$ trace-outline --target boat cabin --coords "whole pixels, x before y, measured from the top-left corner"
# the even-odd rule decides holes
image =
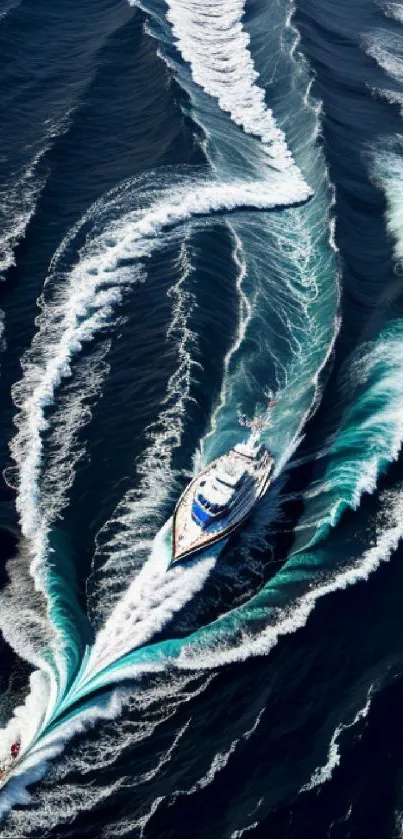
[[[193,499],[191,512],[192,520],[200,527],[204,529],[227,513],[248,477],[248,471],[242,468],[234,469],[222,465],[211,474],[205,475],[198,484]]]

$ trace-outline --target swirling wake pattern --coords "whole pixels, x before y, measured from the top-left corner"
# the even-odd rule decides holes
[[[188,601],[199,599],[220,552],[217,548],[185,566],[169,570],[171,510],[183,481],[183,464],[178,465],[203,369],[196,323],[205,289],[197,286],[197,238],[223,224],[231,245],[234,282],[230,292],[238,307],[236,328],[222,359],[220,383],[209,403],[201,433],[189,457],[195,469],[240,440],[239,411],[252,415],[269,391],[278,394],[273,426],[261,434],[275,454],[277,481],[241,544],[240,555],[262,539],[281,512],[282,490],[313,413],[320,404],[327,365],[333,354],[340,324],[337,252],[331,215],[335,200],[320,144],[321,108],[310,97],[312,78],[292,22],[292,9],[275,9],[268,50],[259,49],[259,16],[245,17],[245,6],[237,0],[201,5],[189,0],[170,0],[167,11],[142,2],[148,28],[170,73],[189,100],[180,100],[183,110],[198,127],[203,166],[168,167],[124,181],[100,198],[67,233],[53,256],[44,286],[35,336],[22,358],[23,377],[12,387],[17,429],[11,444],[14,467],[7,471],[7,481],[15,487],[21,534],[18,557],[10,571],[10,585],[2,595],[2,630],[9,644],[34,667],[27,696],[0,733],[0,751],[6,753],[17,735],[22,740],[21,756],[1,794],[0,813],[31,800],[26,787],[50,772],[50,781],[78,767],[85,775],[88,755],[67,756],[51,769],[48,763],[65,750],[72,736],[96,724],[105,726],[94,761],[98,769],[109,765],[111,733],[106,726],[133,701],[122,682],[138,679],[137,710],[146,715],[154,700],[151,679],[161,679],[158,700],[170,693],[163,676],[174,671],[172,717],[188,699],[187,687],[199,678],[192,697],[207,690],[212,677],[204,672],[269,652],[280,638],[305,625],[319,598],[363,580],[391,554],[401,538],[401,496],[381,496],[390,507],[386,528],[383,515],[377,521],[374,544],[341,567],[330,540],[344,510],[359,507],[363,493],[372,492],[387,464],[398,456],[403,438],[397,383],[401,372],[401,319],[388,320],[334,371],[336,387],[346,408],[325,425],[318,450],[304,449],[313,471],[292,548],[282,568],[239,606],[183,633],[170,630]],[[128,485],[97,530],[83,599],[72,550],[64,543],[59,521],[68,511],[87,451],[86,430],[98,409],[110,372],[119,325],[133,294],[150,283],[156,259],[176,255],[168,296],[170,312],[164,339],[175,347],[175,362],[153,421],[145,429],[143,451],[129,470]],[[394,266],[403,258],[400,157],[378,147],[371,157],[371,178],[382,185],[387,204],[387,225],[395,243]],[[57,783],[43,794],[56,826],[80,810],[90,809],[121,788],[119,783],[83,793],[63,814]],[[222,751],[189,790],[204,789],[260,724],[261,709],[247,732]],[[160,772],[187,735],[190,722],[182,724],[155,767],[137,777],[139,786]],[[168,717],[163,714],[128,732],[118,750],[149,737]],[[326,768],[311,775],[311,787],[327,782],[339,761],[338,734],[332,739]],[[116,822],[113,835],[144,829],[163,801],[161,796],[133,825]],[[379,39],[366,39],[367,52],[397,80],[398,66],[391,68]],[[40,190],[36,181],[35,198],[21,228],[12,226],[11,249],[24,230]],[[9,835],[18,835],[22,817],[16,809],[8,818]],[[29,817],[28,836],[43,825],[43,808]],[[12,617],[17,601],[24,614],[18,622]],[[32,600],[21,598],[22,581]]]

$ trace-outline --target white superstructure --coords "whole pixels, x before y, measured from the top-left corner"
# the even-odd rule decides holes
[[[198,476],[192,481],[183,494],[174,513],[173,530],[173,548],[172,563],[191,557],[195,553],[224,538],[238,528],[251,512],[258,501],[267,490],[274,467],[274,460],[265,445],[259,443],[257,430],[247,440],[238,444],[226,454],[214,461]]]

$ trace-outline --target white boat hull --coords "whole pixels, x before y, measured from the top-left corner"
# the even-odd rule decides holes
[[[171,566],[187,559],[228,537],[244,523],[267,490],[270,483],[274,467],[274,461],[268,450],[264,449],[263,456],[257,460],[252,457],[247,457],[233,449],[214,461],[193,479],[187,487],[179,500],[173,516],[173,537]],[[250,473],[252,479],[248,488],[235,502],[223,518],[205,528],[197,524],[192,517],[192,506],[197,486],[204,475],[209,475],[227,459],[231,460],[231,465],[237,460],[241,460],[243,468]]]

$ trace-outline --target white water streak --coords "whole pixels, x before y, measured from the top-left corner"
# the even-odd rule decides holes
[[[309,781],[303,786],[300,791],[309,791],[331,779],[334,769],[340,765],[341,760],[339,740],[342,733],[347,730],[354,727],[356,724],[367,717],[371,703],[373,690],[371,685],[364,706],[358,710],[351,722],[347,723],[340,723],[336,728],[330,740],[327,759],[325,764],[317,768],[312,775]]]
[[[143,645],[155,635],[171,618],[203,585],[215,562],[215,558],[207,555],[195,562],[173,568],[168,571],[167,565],[171,557],[170,537],[168,546],[165,545],[166,533],[171,530],[170,520],[155,539],[150,558],[133,581],[110,615],[105,624],[98,634],[87,666],[83,678],[84,683],[123,655]]]
[[[83,250],[78,263],[67,277],[54,321],[56,330],[52,343],[46,346],[38,364],[30,367],[20,385],[15,388],[15,397],[20,406],[19,432],[13,443],[13,455],[19,467],[19,486],[17,502],[22,532],[31,542],[33,555],[31,571],[37,589],[47,595],[47,575],[48,535],[51,522],[48,510],[41,497],[40,481],[43,452],[42,436],[49,427],[46,410],[53,403],[56,392],[64,378],[71,376],[71,364],[75,355],[81,351],[83,343],[90,341],[109,322],[122,294],[122,287],[139,280],[139,275],[132,269],[118,267],[121,258],[144,259],[160,244],[160,236],[166,227],[185,222],[195,216],[247,206],[265,209],[288,204],[308,197],[309,191],[299,183],[282,178],[271,189],[259,182],[239,182],[227,184],[193,183],[191,187],[174,189],[168,198],[163,197],[147,208],[130,213],[103,236],[99,237]]]
[[[100,615],[107,616],[127,585],[128,575],[133,576],[135,559],[152,550],[152,524],[175,485],[175,478],[172,468],[172,455],[181,445],[184,422],[189,402],[193,369],[199,365],[193,357],[193,351],[197,343],[197,337],[189,325],[196,303],[194,296],[186,287],[193,270],[188,258],[186,242],[181,247],[178,267],[180,272],[179,280],[168,290],[168,297],[173,301],[172,316],[166,335],[168,341],[175,341],[178,358],[178,364],[168,381],[158,418],[145,430],[149,444],[137,465],[137,472],[141,477],[139,486],[134,490],[130,490],[118,505],[111,518],[100,530],[96,538],[96,549],[93,560],[92,572],[87,588],[92,610],[96,614],[97,624]],[[119,527],[117,533],[112,533],[115,526]]]
[[[184,646],[176,663],[179,667],[190,670],[196,668],[210,669],[238,661],[243,661],[251,656],[266,655],[279,641],[284,635],[291,634],[304,627],[318,600],[336,591],[345,589],[367,579],[382,563],[388,561],[402,538],[403,534],[403,492],[399,492],[394,496],[386,496],[389,512],[388,518],[389,526],[380,530],[374,545],[370,547],[354,565],[342,571],[322,584],[309,591],[289,607],[281,612],[276,623],[266,628],[259,636],[245,635],[239,645],[232,645],[223,638],[220,645],[215,642],[214,647],[195,645]]]
[[[224,751],[217,751],[207,772],[187,790],[181,790],[176,793],[174,798],[184,795],[188,796],[210,785],[218,773],[226,767],[231,757],[235,752],[240,743],[244,743],[248,741],[257,729],[266,708],[262,708],[259,712],[252,726],[239,737],[234,739],[229,748]]]
[[[1,227],[0,252],[0,277],[15,263],[14,252],[18,243],[24,236],[29,223],[35,212],[38,199],[46,183],[47,177],[47,172],[40,173],[40,165],[48,152],[51,148],[55,139],[67,131],[70,121],[71,109],[58,121],[48,120],[46,124],[46,135],[42,138],[40,148],[26,165],[16,172],[11,182],[7,183],[0,193],[0,219]]]
[[[183,58],[190,64],[193,80],[211,96],[217,99],[222,110],[230,114],[232,121],[247,133],[260,139],[262,145],[272,165],[283,171],[291,169],[295,178],[303,183],[303,179],[287,146],[284,133],[277,127],[270,109],[265,105],[265,89],[257,83],[258,77],[249,48],[250,37],[243,27],[244,0],[205,0],[202,6],[197,0],[170,0],[167,16],[173,27],[173,33]]]

